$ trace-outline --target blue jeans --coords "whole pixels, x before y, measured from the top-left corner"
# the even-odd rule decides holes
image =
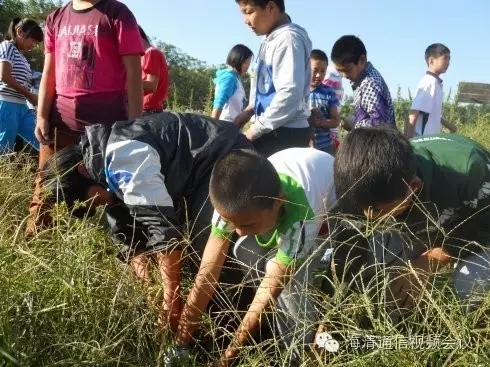
[[[13,150],[16,137],[18,135],[35,149],[39,152],[40,145],[34,133],[36,120],[35,113],[24,104],[17,103],[0,100],[0,152],[9,151]]]

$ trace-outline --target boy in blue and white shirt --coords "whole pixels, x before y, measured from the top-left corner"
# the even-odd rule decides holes
[[[325,78],[328,64],[328,58],[324,51],[316,49],[311,51],[311,58],[310,60],[312,72],[311,85],[310,84],[311,91],[309,99],[309,103],[311,111],[311,115],[309,119],[310,124],[314,130],[314,144],[316,148],[330,154],[334,155],[334,146],[330,129],[339,127],[339,118],[338,109],[339,103],[334,89],[322,83]]]

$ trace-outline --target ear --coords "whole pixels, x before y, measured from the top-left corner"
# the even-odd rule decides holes
[[[414,176],[414,177],[409,183],[409,187],[412,192],[416,193],[420,192],[423,186],[423,182],[420,177],[416,176]]]
[[[274,207],[277,211],[278,210],[284,205],[284,202],[287,198],[284,192],[281,191],[281,192],[278,197],[274,202]]]
[[[367,57],[364,53],[363,55],[361,55],[359,59],[358,64],[363,67],[367,64]]]
[[[81,175],[86,178],[90,178],[90,176],[89,174],[86,166],[85,163],[79,163],[77,167],[77,172]]]
[[[273,12],[276,7],[277,9],[277,6],[274,1],[270,0],[269,0],[267,4],[267,8],[266,8],[269,12]]]

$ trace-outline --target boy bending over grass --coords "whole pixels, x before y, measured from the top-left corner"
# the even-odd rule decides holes
[[[311,271],[319,263],[318,238],[326,213],[336,202],[333,181],[333,156],[312,148],[290,148],[274,154],[268,159],[251,150],[238,150],[232,152],[216,163],[210,179],[210,199],[215,209],[210,236],[204,252],[199,272],[182,313],[176,340],[177,345],[184,346],[190,342],[199,320],[213,293],[230,245],[230,239],[235,232],[240,238],[234,246],[235,257],[249,270],[258,270],[261,279],[255,297],[235,334],[234,339],[221,358],[222,365],[227,366],[237,355],[240,348],[246,344],[250,336],[259,326],[271,304],[277,303],[276,322],[281,341],[293,350],[296,359],[304,344],[313,342],[317,316],[309,295]]]
[[[42,172],[42,179],[51,200],[59,199],[65,201],[69,207],[73,207],[76,201],[90,201],[89,213],[98,205],[106,205],[106,224],[116,243],[121,244],[120,258],[130,262],[137,278],[152,283],[152,278],[148,266],[150,259],[156,260],[165,285],[164,298],[159,320],[169,322],[172,329],[176,330],[181,308],[179,293],[181,259],[183,251],[183,236],[188,233],[191,240],[189,255],[201,255],[208,236],[213,209],[208,199],[209,178],[214,163],[235,148],[250,148],[251,145],[234,124],[197,115],[163,112],[132,121],[122,121],[111,125],[100,125],[88,126],[79,144],[64,148],[47,161]],[[236,274],[227,273],[227,282],[241,281],[241,275],[236,280]],[[85,215],[87,210],[83,208],[73,212],[79,216]]]
[[[385,256],[378,261],[388,263],[401,258],[410,261],[415,272],[412,277],[401,277],[391,285],[392,294],[399,307],[410,308],[420,295],[428,278],[424,274],[430,275],[441,265],[456,263],[453,274],[453,282],[457,295],[464,300],[474,291],[486,289],[487,294],[490,286],[490,153],[486,148],[469,138],[452,134],[441,134],[409,140],[394,128],[358,128],[348,134],[336,154],[334,173],[336,192],[342,212],[364,213],[372,227],[386,233],[383,247],[366,248],[374,257]],[[478,303],[472,299],[469,305],[474,306]],[[397,234],[389,236],[390,231]]]

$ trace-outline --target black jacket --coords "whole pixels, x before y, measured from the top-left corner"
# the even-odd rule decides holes
[[[181,238],[181,227],[185,222],[183,200],[190,197],[202,185],[208,185],[210,173],[215,162],[229,152],[243,137],[234,124],[199,115],[164,112],[132,121],[117,122],[112,126],[99,125],[87,127],[81,143],[85,163],[91,177],[100,184],[105,186],[117,197],[117,203],[107,209],[107,223],[115,239],[129,247],[132,256],[137,251],[149,252],[165,251],[177,244]]]

